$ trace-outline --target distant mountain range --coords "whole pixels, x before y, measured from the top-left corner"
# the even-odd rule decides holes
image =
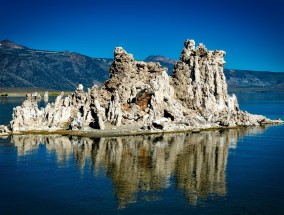
[[[33,88],[42,88],[60,90],[74,90],[78,83],[81,83],[87,87],[91,87],[95,81],[95,83],[100,84],[109,78],[108,71],[113,60],[105,58],[93,58],[77,53],[65,51],[61,52],[30,49],[24,46],[18,45],[8,40],[0,41],[0,88],[10,87]]]
[[[0,90],[11,88],[15,89],[18,88],[39,88],[53,90],[74,90],[77,84],[81,83],[86,87],[90,87],[95,83],[100,85],[109,78],[109,68],[113,60],[108,58],[92,58],[78,53],[66,51],[61,52],[30,49],[28,47],[16,44],[8,40],[4,40],[0,42]],[[225,73],[230,91],[284,91],[284,72],[263,72],[240,70],[233,70],[225,69]],[[162,56],[154,55],[146,58],[145,62],[159,62],[164,66],[168,68],[169,74],[171,74],[174,66],[175,60]]]

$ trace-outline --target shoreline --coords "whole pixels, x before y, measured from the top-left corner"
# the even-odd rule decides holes
[[[26,97],[26,93],[29,92],[36,92],[34,91],[20,92],[16,92],[2,91],[0,93],[0,97],[5,98],[22,97]],[[55,96],[59,96],[61,93],[61,91],[48,91],[48,94],[50,97]],[[64,91],[64,96],[68,96],[66,95],[73,93],[70,91]],[[42,96],[43,96],[45,92],[46,91],[36,91]]]
[[[63,129],[51,131],[36,130],[16,132],[0,133],[0,137],[10,136],[15,135],[51,135],[74,136],[82,137],[97,138],[110,137],[133,136],[147,135],[158,134],[162,134],[185,133],[196,133],[219,130],[235,129],[244,128],[244,129],[253,127],[272,126],[284,125],[284,120],[273,120],[273,122],[267,123],[263,123],[259,125],[244,126],[244,125],[235,126],[227,127],[223,126],[218,127],[198,128],[192,128],[176,130],[143,130],[139,128],[132,129],[122,128],[124,127],[101,130],[100,129],[84,130],[65,130]]]

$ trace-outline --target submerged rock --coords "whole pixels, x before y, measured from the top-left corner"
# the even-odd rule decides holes
[[[223,70],[225,51],[208,51],[202,43],[195,48],[194,40],[186,40],[179,60],[174,67],[173,76],[167,75],[167,69],[162,67],[159,63],[137,61],[121,47],[117,47],[114,52],[114,60],[110,68],[110,79],[99,88],[95,85],[85,93],[81,83],[72,95],[64,97],[64,93],[57,97],[55,103],[50,103],[44,108],[39,109],[36,102],[28,97],[21,106],[14,108],[12,120],[10,124],[11,130],[15,132],[38,130],[43,131],[70,129],[74,130],[109,129],[126,126],[136,128],[142,128],[146,130],[159,130],[168,131],[187,130],[200,128],[246,126],[277,122],[260,115],[253,115],[240,110],[237,99],[235,95],[230,96],[227,92],[227,85]]]

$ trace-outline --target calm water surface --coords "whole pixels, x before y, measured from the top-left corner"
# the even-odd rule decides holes
[[[284,125],[279,126],[257,127],[219,131],[204,132],[197,134],[177,134],[95,139],[61,136],[50,136],[30,135],[14,136],[0,139],[0,214],[174,214],[284,214]],[[238,96],[241,109],[254,113],[263,114],[272,118],[284,118],[284,93],[270,94],[261,94],[243,94]],[[0,98],[0,124],[9,122],[11,118],[12,107],[21,103],[21,98],[12,100]]]

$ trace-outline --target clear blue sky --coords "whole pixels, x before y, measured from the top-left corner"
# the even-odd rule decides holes
[[[171,1],[159,0],[128,1],[124,0],[111,1],[107,0],[82,0],[78,1],[72,0],[0,0],[0,39],[9,39],[19,44],[25,45],[31,48],[51,50],[69,50],[95,57],[113,57],[113,51],[115,46],[122,46],[137,59],[145,59],[148,55],[157,54],[177,59],[183,47],[183,41],[188,38],[193,39],[198,43],[202,42],[210,49],[221,49],[227,52],[226,59],[226,68],[268,71],[284,71],[284,0],[271,0],[267,1],[257,0],[194,0],[175,0]]]

